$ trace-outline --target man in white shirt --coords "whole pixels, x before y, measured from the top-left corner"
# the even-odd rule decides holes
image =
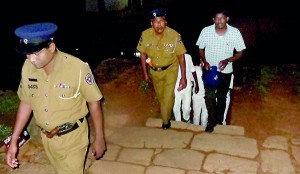
[[[214,24],[211,25],[204,28],[201,32],[196,43],[199,47],[199,51],[198,51],[200,58],[204,64],[204,70],[203,75],[212,73],[211,68],[216,66],[217,71],[216,75],[212,76],[214,78],[204,78],[205,94],[205,99],[206,105],[208,112],[208,124],[205,130],[207,132],[213,132],[214,128],[217,124],[223,124],[224,114],[226,107],[226,100],[233,73],[233,69],[232,62],[233,62],[239,59],[243,56],[243,51],[246,47],[242,36],[240,32],[237,28],[233,27],[228,24],[229,19],[228,12],[222,9],[217,10],[212,19],[213,19]]]

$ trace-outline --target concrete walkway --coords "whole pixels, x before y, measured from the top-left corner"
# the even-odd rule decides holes
[[[86,168],[89,174],[195,174],[212,173],[225,174],[229,173],[244,174],[295,174],[300,173],[300,136],[289,139],[282,136],[272,136],[267,138],[263,143],[263,147],[259,147],[256,140],[245,136],[244,128],[239,126],[227,125],[218,125],[213,133],[206,133],[203,127],[182,122],[178,122],[172,121],[172,127],[167,130],[161,129],[161,119],[148,118],[145,127],[122,127],[108,137],[107,138],[107,152],[101,160],[94,160],[93,156],[88,156],[86,164]],[[36,148],[23,154],[26,156],[32,155],[36,156],[27,162],[23,162],[19,169],[11,170],[7,173],[19,174],[20,173],[41,173],[54,174],[54,170],[48,162],[42,149]],[[0,164],[0,173],[4,166]]]

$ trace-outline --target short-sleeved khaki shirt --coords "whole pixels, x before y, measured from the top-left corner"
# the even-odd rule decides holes
[[[158,67],[163,67],[178,62],[177,55],[183,54],[187,51],[182,41],[180,34],[173,29],[169,27],[166,27],[164,31],[163,36],[161,39],[157,39],[156,35],[155,37],[155,32],[153,28],[150,28],[142,32],[139,42],[137,46],[137,50],[143,53],[146,53],[151,60],[152,60],[153,66]]]
[[[34,116],[36,120],[36,124],[45,130],[50,131],[54,128],[67,122],[74,122],[88,113],[87,102],[100,100],[103,97],[101,92],[96,83],[91,70],[88,64],[73,56],[57,50],[57,54],[54,58],[54,70],[47,76],[43,69],[36,69],[28,59],[24,62],[22,70],[22,76],[18,91],[18,95],[21,101],[28,102],[32,107]]]

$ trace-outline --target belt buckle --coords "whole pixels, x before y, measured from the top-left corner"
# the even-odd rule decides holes
[[[77,128],[73,127],[78,123],[74,122],[76,123],[68,123],[70,122],[66,123],[62,125],[58,126],[59,130],[57,134],[59,136],[67,133],[72,131],[72,130]]]
[[[77,122],[73,123],[68,122],[64,124],[63,124],[59,126],[58,126],[49,132],[45,130],[42,127],[41,129],[42,133],[47,134],[45,135],[49,138],[51,138],[55,135],[60,136],[68,133],[78,128],[79,126]],[[78,120],[82,123],[83,122],[85,117],[81,118]]]

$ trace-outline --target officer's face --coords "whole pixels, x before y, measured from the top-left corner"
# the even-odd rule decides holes
[[[42,49],[33,53],[29,54],[26,55],[27,59],[29,59],[32,64],[38,69],[46,67],[51,61],[53,58],[53,53],[51,44],[50,43],[49,47],[45,48]]]
[[[160,34],[161,33],[164,31],[167,25],[167,22],[164,16],[160,17],[158,17],[154,18],[151,22],[151,24],[156,33]]]

